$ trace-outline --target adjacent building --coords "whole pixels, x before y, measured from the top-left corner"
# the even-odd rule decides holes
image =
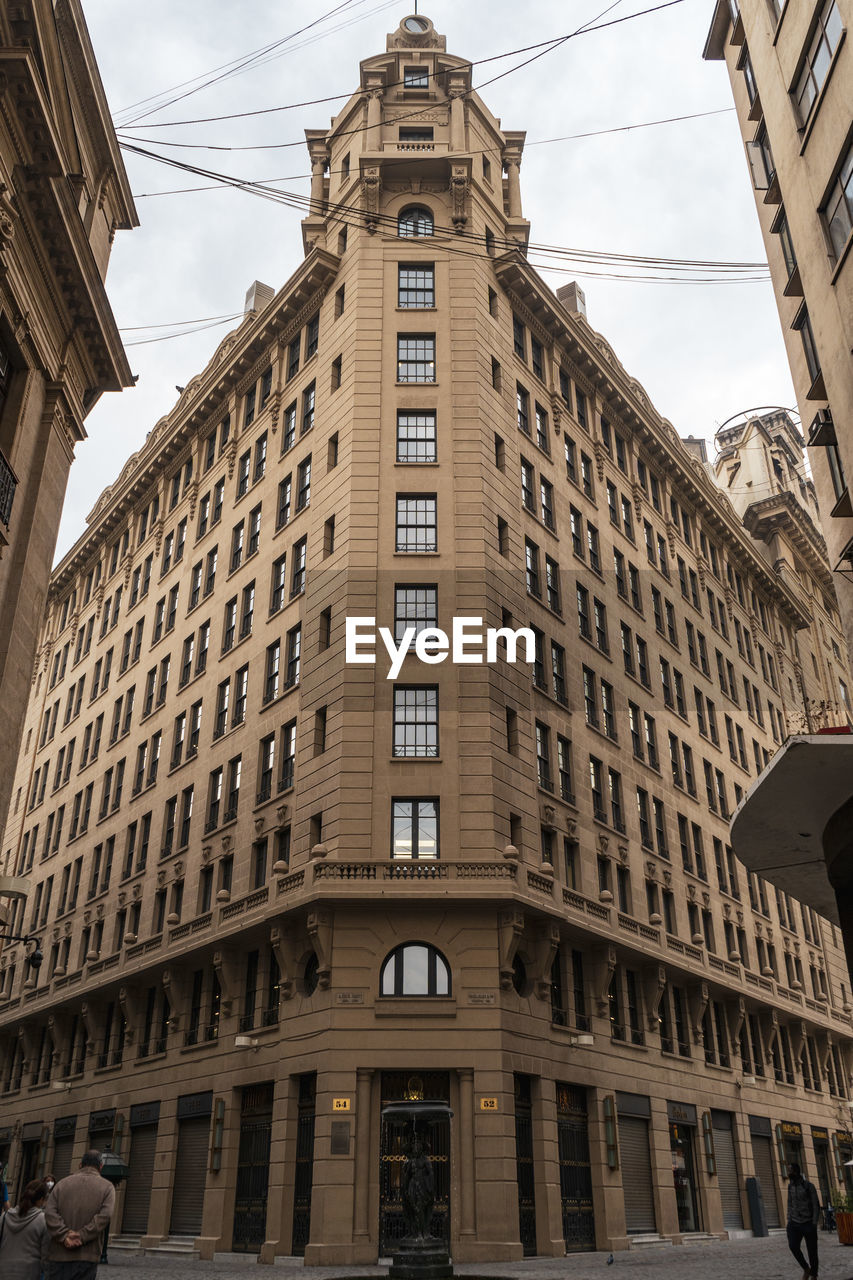
[[[525,134],[502,130],[427,17],[411,15],[361,67],[360,87],[327,129],[307,134],[314,173],[303,264],[278,292],[255,283],[242,320],[94,507],[86,531],[52,576],[2,860],[33,884],[12,923],[39,939],[45,962],[34,971],[19,944],[0,951],[0,1159],[9,1159],[13,1185],[48,1165],[60,1176],[86,1146],[111,1144],[130,1163],[113,1230],[152,1249],[174,1236],[207,1256],[226,1249],[339,1265],[385,1257],[403,1232],[401,1176],[406,1136],[381,1110],[407,1097],[448,1101],[453,1119],[433,1126],[429,1142],[439,1200],[433,1226],[458,1261],[498,1260],[750,1230],[744,1180],[759,1176],[769,1223],[780,1224],[788,1161],[800,1160],[827,1200],[853,1156],[849,1101],[853,1029],[848,976],[834,925],[743,868],[727,842],[730,813],[833,672],[850,679],[833,650],[813,673],[800,645],[816,614],[837,642],[837,614],[806,491],[788,529],[785,502],[750,525],[586,318],[576,285],[554,294],[528,264],[519,172]],[[423,641],[392,673],[389,647],[462,617],[483,637],[460,663]],[[359,652],[347,654],[347,625],[359,619]]]
[[[848,478],[853,474],[853,365],[853,132],[853,53],[845,41],[853,13],[849,0],[717,0],[704,57],[725,61],[730,77],[809,456],[831,572],[847,642],[846,657],[853,642],[853,512]],[[731,834],[740,855],[778,884],[805,883],[809,903],[843,924],[849,964],[853,965],[853,840],[853,744],[847,734],[817,734],[807,725],[786,747],[735,820]],[[852,723],[849,705],[822,728],[844,729]],[[839,702],[839,687],[825,691],[827,702]]]
[[[0,742],[0,814],[5,821],[68,475],[75,444],[85,438],[84,419],[103,392],[130,386],[132,378],[103,284],[115,231],[137,225],[135,210],[79,0],[35,1],[5,8],[0,16],[0,263],[0,680],[2,711]]]

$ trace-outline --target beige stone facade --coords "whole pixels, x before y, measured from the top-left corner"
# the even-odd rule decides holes
[[[0,13],[0,263],[0,672],[2,703],[0,742],[0,814],[5,822],[26,707],[29,678],[38,642],[68,474],[75,444],[85,438],[84,419],[102,393],[131,385],[131,374],[103,285],[114,233],[137,224],[134,206],[79,0],[33,0]]]
[[[726,62],[741,129],[820,510],[820,522],[847,642],[845,660],[853,644],[853,509],[848,482],[853,470],[853,257],[853,137],[849,128],[853,109],[853,53],[846,39],[853,14],[849,0],[787,0],[719,0],[715,8],[704,57]],[[813,907],[828,902],[845,935],[848,964],[853,966],[853,840],[853,802],[849,782],[853,748],[846,742],[802,741],[762,784],[753,809],[737,816],[732,836],[744,858],[782,886],[807,868],[808,898]],[[802,824],[810,787],[795,785],[812,770],[823,776],[825,805]],[[823,695],[827,703],[843,702],[849,686],[837,672],[838,682]],[[780,825],[792,834],[769,833],[761,808],[785,817]],[[840,706],[835,725],[853,725],[850,703]],[[806,843],[799,834],[805,824],[810,832]],[[806,737],[822,725],[805,726]]]
[[[831,565],[848,640],[853,636],[853,512],[847,482],[853,470],[853,438],[849,426],[853,409],[853,264],[849,255],[853,238],[853,154],[850,131],[853,54],[845,38],[853,16],[849,0],[810,0],[802,5],[769,0],[718,0],[704,57],[726,60],[743,135],[765,245],[815,483]]]
[[[576,289],[555,296],[528,265],[518,171],[524,134],[503,132],[426,18],[408,18],[361,70],[361,86],[327,131],[308,134],[314,177],[304,263],[278,293],[255,285],[243,320],[98,502],[85,533],[54,574],[2,858],[33,883],[16,923],[39,938],[46,960],[34,973],[18,945],[0,952],[0,1138],[15,1181],[41,1166],[60,1174],[91,1141],[118,1147],[131,1165],[114,1228],[150,1247],[172,1235],[191,1239],[205,1256],[233,1248],[339,1265],[384,1257],[400,1234],[402,1138],[380,1108],[409,1095],[448,1100],[454,1117],[429,1135],[440,1201],[435,1223],[457,1260],[488,1260],[748,1229],[744,1179],[759,1175],[770,1222],[780,1221],[787,1161],[798,1155],[827,1198],[850,1157],[850,984],[833,927],[746,874],[727,849],[728,814],[804,708],[796,639],[809,624],[810,583],[780,571],[716,483],[577,308]],[[450,624],[456,615],[535,632],[535,662],[430,663],[411,653],[394,681],[379,645],[376,666],[345,661],[346,619],[373,618],[391,630]]]

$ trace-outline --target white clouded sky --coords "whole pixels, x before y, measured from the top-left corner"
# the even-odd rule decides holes
[[[521,170],[524,206],[536,243],[683,258],[763,261],[764,253],[735,113],[602,137],[531,146],[541,139],[732,106],[725,66],[701,61],[713,0],[685,0],[673,8],[578,38],[484,90],[483,99],[508,130],[526,129],[528,141]],[[760,404],[795,404],[771,284],[643,284],[589,278],[579,272],[591,324],[608,338],[622,361],[680,433],[711,438],[717,425],[739,410]],[[125,157],[142,226],[116,236],[107,286],[120,327],[164,323],[241,312],[246,289],[256,278],[279,288],[302,260],[300,212],[229,189],[153,197],[150,193],[199,185],[199,180],[148,160]],[[288,178],[283,187],[307,196],[309,167],[302,130],[326,127],[338,103],[209,124],[151,130],[151,123],[259,109],[353,91],[358,82],[357,61],[384,50],[386,35],[413,6],[411,1],[360,0],[309,35],[318,36],[352,14],[352,26],[300,47],[188,97],[151,117],[134,134],[156,140],[156,148],[205,167],[251,179]],[[334,7],[334,0],[205,0],[146,0],[145,5],[83,0],[110,106],[121,121],[129,105],[284,37]],[[87,421],[89,439],[77,449],[60,530],[57,559],[78,539],[98,496],[177,398],[176,390],[202,369],[230,324],[185,337],[127,348],[137,387],[102,399]],[[421,0],[419,7],[447,37],[448,51],[475,60],[567,33],[601,13],[605,0]],[[299,143],[279,150],[213,151],[162,147],[165,140],[233,146]],[[654,0],[619,0],[608,19],[646,8]],[[511,59],[475,70],[475,85],[512,65]],[[542,273],[554,289],[571,277]],[[126,341],[152,335],[127,332]]]

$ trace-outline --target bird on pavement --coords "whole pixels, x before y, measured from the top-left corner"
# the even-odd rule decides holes
[[[608,1257],[606,1261],[607,1265],[612,1265],[614,1262],[614,1256],[612,1252]]]

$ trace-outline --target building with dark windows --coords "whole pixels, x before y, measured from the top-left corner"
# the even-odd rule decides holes
[[[845,633],[844,666],[853,647],[853,516],[849,480],[853,473],[853,257],[853,133],[851,127],[852,54],[845,38],[853,16],[850,0],[717,0],[704,57],[726,62],[740,123],[820,510],[820,524]],[[734,824],[732,837],[740,857],[782,888],[798,883],[810,904],[843,927],[848,963],[853,967],[853,741],[845,730],[853,726],[849,703],[832,719],[803,727],[758,783]],[[837,684],[826,700],[839,701]]]
[[[0,54],[3,69],[0,134],[0,690],[0,823],[6,818],[65,491],[75,444],[85,438],[84,419],[104,391],[118,391],[131,384],[131,375],[103,284],[116,230],[137,226],[135,209],[79,0],[26,0],[0,12]]]
[[[410,16],[361,67],[360,87],[326,131],[308,132],[313,176],[303,264],[278,292],[255,283],[242,320],[96,505],[86,532],[54,571],[3,849],[5,868],[32,881],[14,922],[39,938],[45,961],[35,972],[18,944],[0,951],[0,1159],[9,1159],[13,1185],[48,1164],[59,1175],[87,1145],[109,1143],[130,1163],[113,1230],[147,1249],[177,1238],[207,1257],[231,1249],[337,1265],[386,1257],[402,1234],[403,1134],[381,1114],[386,1103],[419,1098],[449,1102],[452,1118],[433,1125],[429,1144],[439,1201],[432,1228],[460,1262],[507,1259],[751,1230],[744,1179],[759,1175],[770,1225],[781,1223],[788,1163],[799,1159],[827,1201],[853,1156],[849,1106],[853,1011],[838,930],[743,867],[727,842],[730,813],[802,715],[813,681],[797,643],[812,623],[810,574],[834,610],[818,550],[802,552],[807,581],[777,570],[770,519],[752,528],[586,318],[576,285],[552,293],[528,263],[519,176],[524,134],[502,130],[427,17]],[[447,653],[463,624],[466,663]]]

